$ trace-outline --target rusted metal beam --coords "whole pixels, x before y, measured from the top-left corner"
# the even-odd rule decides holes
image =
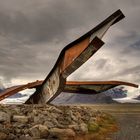
[[[92,81],[88,82],[82,81],[68,81],[66,84],[64,91],[64,92],[79,93],[100,93],[115,87],[118,86],[122,85],[126,86],[130,86],[133,87],[138,88],[138,85],[132,83],[119,81]]]
[[[42,87],[37,89],[37,92],[34,93],[26,103],[48,103],[50,102],[62,92],[65,86],[64,86],[66,82],[66,78],[73,72],[89,59],[103,44],[103,43],[99,38],[95,37],[88,45],[87,43],[87,46],[82,52],[81,51],[77,57],[75,56],[74,60],[65,67],[64,71],[63,68],[65,52],[68,50],[63,49],[60,56],[63,58],[61,59],[58,58],[58,61],[55,66],[51,72],[43,82]],[[74,47],[75,47],[75,50],[77,46],[71,46]],[[69,48],[68,49],[69,51]]]
[[[129,86],[133,87],[138,88],[138,85],[137,85],[133,83],[120,81],[68,81],[67,80],[66,85],[99,85],[103,84],[104,85],[108,84],[115,85],[119,85],[117,86],[122,85]]]
[[[138,88],[138,85],[132,83],[120,81],[88,81],[90,82],[84,81],[67,81],[65,86],[63,92],[82,93],[90,93],[94,94],[95,93],[99,93],[120,85],[129,86],[133,87]],[[43,80],[39,81],[38,79],[37,81],[30,83],[22,85],[19,85],[8,88],[1,93],[0,94],[0,101],[19,92],[27,89],[37,88],[41,86],[43,82]]]
[[[115,24],[117,22],[123,18],[125,18],[124,17],[123,13],[119,10],[118,10],[110,16],[105,20],[97,26],[82,36],[65,47],[61,52],[56,63],[53,68],[49,74],[46,78],[41,85],[36,88],[36,92],[25,102],[28,103],[48,103],[50,102],[63,91],[66,83],[66,78],[84,63],[104,44],[102,40],[101,40],[104,35],[111,25]],[[19,87],[19,89],[21,89],[27,87],[27,84],[26,86],[24,85],[23,87]]]
[[[41,85],[43,81],[38,81],[37,79],[37,81],[30,83],[22,85],[14,86],[6,89],[2,92],[0,94],[0,101],[4,99],[17,93],[24,90],[32,88],[36,88]]]
[[[74,60],[66,67],[65,68],[62,72],[62,76],[65,78],[66,78],[77,69],[82,65],[95,53],[99,50],[104,43],[105,42],[101,41],[98,37],[95,37],[92,41],[88,46],[89,47],[87,47],[77,56],[75,56]],[[78,52],[76,48],[77,48],[75,45],[75,52]],[[74,49],[72,52],[68,52],[72,54],[74,53],[74,51],[73,53]]]
[[[124,16],[120,10],[118,10],[110,16],[100,24],[94,28],[78,39],[66,46],[61,52],[56,63],[51,71],[44,81],[41,87],[39,89],[38,87],[36,91],[29,99],[26,103],[48,103],[50,102],[63,91],[66,80],[67,77],[84,63],[103,45],[103,41],[102,43],[101,39],[106,32],[109,28],[109,27],[123,18],[124,18]],[[92,51],[90,50],[93,49]]]
[[[106,32],[109,28],[109,27],[123,18],[125,18],[124,17],[123,13],[119,10],[118,10],[97,26],[88,32],[78,39],[66,46],[61,52],[56,63],[51,71],[44,81],[41,87],[39,89],[38,87],[36,91],[29,99],[26,103],[48,103],[50,102],[63,91],[66,80],[67,77],[84,63],[98,50],[94,49],[91,53],[91,49],[94,47],[97,48],[96,45],[99,44],[101,44],[100,45],[99,49],[103,44],[101,40],[101,39]],[[98,39],[98,43],[94,44],[91,43],[96,42],[97,38]],[[82,61],[82,57],[83,59],[85,61]]]

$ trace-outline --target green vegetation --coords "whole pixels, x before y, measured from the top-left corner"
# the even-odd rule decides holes
[[[88,125],[88,131],[91,132],[98,132],[100,127],[98,126],[100,125],[95,122],[90,122]]]
[[[94,122],[93,121],[89,121],[88,124],[88,126],[89,134],[85,136],[86,137],[80,140],[104,140],[108,139],[109,140],[109,135],[110,135],[115,132],[118,131],[118,127],[115,119],[109,114],[105,113],[100,113],[102,114],[99,114]]]

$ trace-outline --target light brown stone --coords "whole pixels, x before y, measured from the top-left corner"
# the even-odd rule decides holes
[[[71,129],[62,129],[56,128],[52,128],[50,131],[50,135],[58,138],[61,140],[67,139],[67,138],[72,140],[73,138],[74,140],[75,135],[76,135],[74,131]]]
[[[47,138],[49,134],[48,127],[43,125],[37,125],[33,126],[32,129],[31,127],[29,131],[30,131],[31,136],[35,137],[36,138]]]
[[[2,111],[0,111],[0,122],[6,122],[4,121],[9,122],[10,122],[11,117],[10,114],[6,113]]]
[[[7,140],[7,134],[3,133],[5,132],[0,132],[0,140]]]
[[[27,116],[14,115],[13,117],[13,121],[23,123],[27,123],[29,119]]]

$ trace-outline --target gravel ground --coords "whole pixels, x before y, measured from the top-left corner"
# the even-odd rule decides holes
[[[120,130],[114,135],[113,140],[140,140],[140,113],[131,113],[131,112],[126,114],[124,113],[125,114],[122,113],[114,114],[113,117],[114,115],[117,120],[120,128]]]
[[[109,114],[98,110],[93,110],[95,109],[90,106],[61,106],[41,105],[0,105],[0,140],[94,140],[92,139],[99,140],[110,140],[109,136],[118,130],[115,119]]]

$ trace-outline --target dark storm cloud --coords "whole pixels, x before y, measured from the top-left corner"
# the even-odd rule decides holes
[[[129,56],[133,56],[131,57],[135,56],[139,57],[140,53],[140,37],[138,34],[135,38],[134,36],[131,38],[128,37],[128,39],[124,38],[120,39],[120,42],[118,44],[122,41],[123,41],[122,44],[128,44],[127,46],[125,45],[123,47],[120,51],[120,52],[122,55],[126,55],[129,54]]]
[[[41,8],[42,9],[34,9],[36,8],[29,6],[34,10],[28,12],[28,8],[26,12],[22,10],[20,11],[12,10],[9,14],[7,11],[6,13],[4,8],[0,10],[0,31],[1,35],[12,37],[17,40],[21,40],[25,43],[31,43],[50,42],[56,40],[62,41],[66,40],[67,36],[66,36],[68,31],[77,27],[79,27],[85,25],[87,21],[87,19],[91,18],[89,12],[91,10],[90,7],[96,9],[96,5],[97,7],[99,2],[95,2],[98,3],[95,5],[89,3],[85,3],[81,1],[80,3],[76,3],[76,2],[72,4],[71,3],[67,1],[67,2],[61,0],[57,2],[52,1],[48,7],[47,2],[46,0],[46,6]],[[92,13],[92,17],[93,16],[97,15],[94,13]],[[27,1],[24,3],[28,3]],[[84,14],[85,12],[86,10],[86,14]],[[34,3],[34,1],[31,2]],[[40,4],[41,6],[41,1]]]
[[[139,36],[139,40],[130,45],[131,48],[132,46],[132,48],[140,51],[140,38]]]
[[[0,36],[1,46],[0,44],[1,50],[0,55],[1,59],[0,60],[1,68],[0,72],[3,77],[9,80],[12,78],[25,77],[29,78],[30,77],[34,77],[36,78],[45,76],[50,70],[54,63],[57,58],[58,54],[65,44],[70,42],[67,40],[73,40],[74,36],[79,37],[80,31],[76,32],[77,28],[82,28],[83,32],[88,30],[83,28],[83,26],[88,24],[87,21],[91,21],[93,17],[98,15],[94,12],[90,13],[92,9],[97,10],[100,4],[100,3],[96,1],[93,3],[90,1],[86,3],[84,1],[76,2],[61,1],[57,2],[53,1],[52,2],[48,1],[44,2],[45,1],[36,2],[38,1],[26,2],[13,0],[5,2],[0,1],[1,6],[0,15]],[[72,37],[67,35],[74,29],[74,33]],[[35,6],[42,7],[40,8],[32,7],[36,4],[34,3],[38,4]],[[37,76],[42,75],[44,76]]]
[[[13,17],[9,14],[2,12],[0,12],[0,20],[1,18],[0,27],[0,34],[7,37],[11,37],[17,40],[21,40],[24,43],[32,43],[49,42],[53,41],[55,39],[59,39],[59,41],[62,41],[62,38],[65,38],[65,33],[68,31],[65,29],[71,28],[73,23],[73,26],[79,18],[74,18],[75,14],[73,17],[74,21],[73,19],[74,24],[70,19],[70,22],[67,23],[68,19],[67,12],[66,14],[66,18],[63,19],[63,15],[61,15],[62,10],[60,13],[60,15],[56,13],[51,13],[46,10],[47,11],[42,11],[39,13],[34,17],[32,17],[28,16],[21,12],[15,12]]]

